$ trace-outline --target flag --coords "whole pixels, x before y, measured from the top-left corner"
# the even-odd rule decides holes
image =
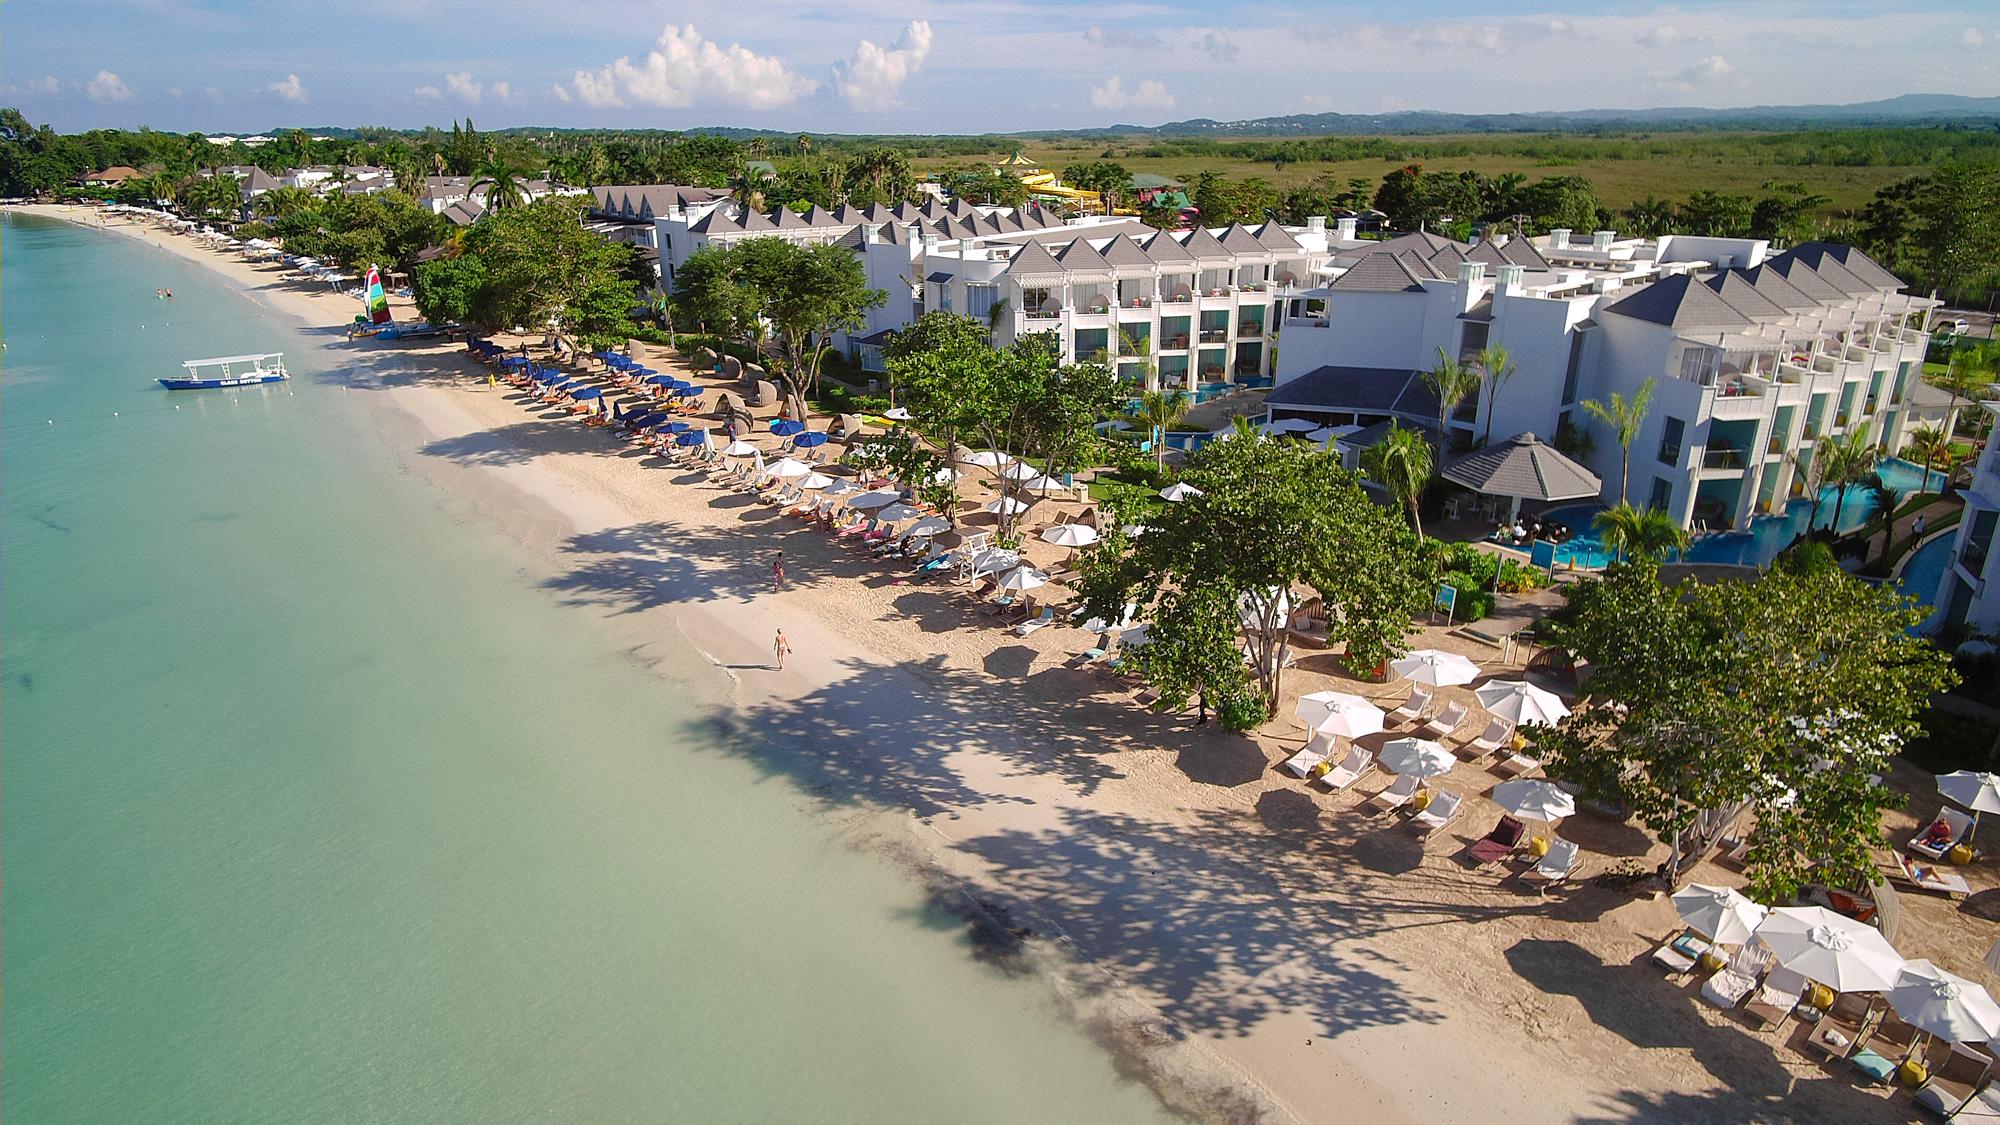
[[[371,265],[367,273],[364,300],[369,322],[375,324],[390,323],[391,314],[378,267]]]

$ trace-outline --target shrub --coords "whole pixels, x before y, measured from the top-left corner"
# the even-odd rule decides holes
[[[1253,689],[1229,695],[1216,702],[1215,708],[1218,719],[1225,728],[1232,731],[1243,731],[1252,729],[1264,723],[1268,717],[1263,698]]]
[[[1442,574],[1439,584],[1454,587],[1456,591],[1453,620],[1459,623],[1468,623],[1480,620],[1489,615],[1493,608],[1493,597],[1487,586],[1489,580],[1483,580],[1478,576],[1464,571],[1452,570]]]

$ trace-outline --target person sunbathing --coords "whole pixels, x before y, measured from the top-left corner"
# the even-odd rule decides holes
[[[1941,848],[1953,842],[1956,834],[1947,820],[1939,819],[1928,827],[1921,838],[1923,845],[1935,849]]]

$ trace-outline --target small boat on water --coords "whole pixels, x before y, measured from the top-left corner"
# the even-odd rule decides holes
[[[280,382],[290,378],[283,365],[283,353],[263,353],[185,361],[183,365],[189,374],[179,378],[159,378],[158,382],[168,390],[180,390],[230,388]]]

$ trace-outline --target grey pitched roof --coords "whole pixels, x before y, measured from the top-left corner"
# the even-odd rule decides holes
[[[1902,289],[1904,282],[1859,249],[1842,244],[1816,241],[1800,244],[1785,252],[1786,256],[1797,257],[1816,268],[1822,259],[1831,258],[1859,279],[1877,288]]]
[[[1409,369],[1347,366],[1321,366],[1275,387],[1266,399],[1267,407],[1397,415],[1417,420],[1437,417],[1437,398],[1424,383],[1421,372]]]
[[[1145,237],[1140,245],[1152,260],[1168,268],[1191,270],[1196,264],[1194,256],[1169,232],[1160,231]]]
[[[775,209],[768,218],[776,229],[785,230],[807,229],[812,225],[800,214],[787,207],[782,206]]]
[[[1085,238],[1077,237],[1055,254],[1056,259],[1072,279],[1110,279],[1114,272],[1111,266],[1098,251],[1091,247]]]
[[[1226,227],[1218,240],[1224,248],[1239,256],[1267,257],[1270,251],[1258,241],[1255,235],[1244,225],[1237,223]]]
[[[1794,311],[1818,308],[1821,303],[1794,286],[1779,273],[1769,269],[1764,264],[1738,272],[1756,288],[1758,292],[1788,311]]]
[[[1139,244],[1128,236],[1120,235],[1112,239],[1099,253],[1119,276],[1151,276],[1155,266],[1154,261]]]
[[[1525,238],[1512,238],[1498,248],[1502,257],[1512,264],[1523,266],[1528,269],[1543,270],[1550,269],[1551,265],[1547,259],[1532,242]]]
[[[1400,255],[1368,255],[1328,285],[1329,291],[1350,292],[1383,292],[1422,291],[1422,279]]]
[[[1370,244],[1365,247],[1357,248],[1357,252],[1366,254],[1414,252],[1427,257],[1444,246],[1452,244],[1451,240],[1427,231],[1419,230]]]
[[[1716,292],[1688,274],[1680,274],[1659,280],[1608,306],[1603,311],[1680,329],[1693,328],[1734,328],[1748,326],[1752,321],[1723,300]]]
[[[1481,262],[1493,267],[1513,264],[1504,255],[1499,248],[1490,241],[1482,240],[1473,246],[1465,255],[1467,260]]]
[[[1741,270],[1725,270],[1708,279],[1705,283],[1733,308],[1751,318],[1780,317],[1786,314],[1786,309],[1758,290]]]
[[[1022,284],[1061,283],[1067,273],[1062,265],[1041,242],[1031,241],[1022,245],[1009,262],[1006,273]]]
[[[1456,265],[1448,271],[1412,251],[1389,255],[1403,264],[1418,278],[1449,279],[1456,275]]]
[[[1267,249],[1275,253],[1287,253],[1302,252],[1303,248],[1293,236],[1279,222],[1272,221],[1262,224],[1256,231],[1257,241]]]
[[[925,282],[938,283],[948,283],[955,275],[948,271],[936,271],[929,274],[925,277]]]
[[[886,244],[897,245],[909,245],[912,241],[908,233],[900,224],[893,222],[885,222],[880,231],[880,241]]]
[[[1195,226],[1181,245],[1202,265],[1214,264],[1226,265],[1234,262],[1235,256],[1205,227]]]
[[[1455,459],[1444,468],[1442,477],[1484,494],[1544,501],[1559,501],[1597,497],[1603,484],[1595,474],[1540,440],[1532,433],[1522,433],[1499,443]]]
[[[1764,263],[1765,268],[1781,275],[1802,293],[1822,304],[1841,302],[1847,296],[1828,281],[1819,276],[1801,260],[1794,258],[1787,258],[1781,255]]]

